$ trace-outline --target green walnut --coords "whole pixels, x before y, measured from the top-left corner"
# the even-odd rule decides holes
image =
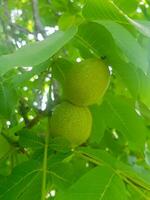
[[[74,147],[79,145],[83,143],[89,138],[91,130],[92,124],[92,117],[90,112],[88,108],[86,107],[80,107],[72,104],[68,102],[61,102],[63,103],[57,105],[54,110],[50,121],[50,125],[51,135],[55,137],[61,136],[62,137],[63,137],[70,142],[71,146]]]
[[[108,67],[99,59],[91,58],[74,65],[70,68],[66,74],[65,78],[64,87],[64,98],[74,104],[81,106],[87,106],[98,103],[100,102],[107,89],[109,85],[110,79],[110,73]]]
[[[1,135],[0,136],[0,160],[2,158],[7,154],[10,149],[10,145],[5,138]]]

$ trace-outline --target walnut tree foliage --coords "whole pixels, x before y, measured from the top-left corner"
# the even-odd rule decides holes
[[[150,48],[150,0],[0,0],[0,200],[76,200],[150,200],[150,58],[149,54]],[[55,106],[62,101],[62,92],[61,83],[63,83],[66,71],[71,65],[92,57],[100,59],[110,68],[111,76],[109,88],[100,103],[89,107],[92,114],[92,129],[90,137],[85,143],[72,149],[64,138],[60,137],[51,138],[50,133],[50,125],[49,121]]]

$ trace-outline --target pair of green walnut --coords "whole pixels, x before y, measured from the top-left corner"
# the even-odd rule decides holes
[[[63,137],[69,141],[72,147],[78,146],[86,141],[89,137],[91,132],[92,124],[92,117],[90,111],[87,106],[98,103],[100,102],[108,87],[110,78],[110,74],[108,68],[101,60],[92,58],[93,59],[88,59],[81,62],[72,66],[67,73],[65,78],[65,82],[63,86],[63,90],[66,101],[63,102],[56,106],[52,115],[51,120],[51,133],[53,137],[59,136]]]

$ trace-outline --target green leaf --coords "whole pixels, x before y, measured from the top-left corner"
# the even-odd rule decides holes
[[[128,1],[124,0],[114,0],[114,3],[126,13],[129,14],[127,13],[131,14],[134,13],[138,6],[138,0],[132,0]]]
[[[63,85],[64,83],[65,77],[68,70],[73,64],[73,63],[63,58],[60,58],[55,61],[54,62],[52,66],[52,71],[53,77],[57,80]]]
[[[37,162],[33,161],[28,161],[30,162],[26,162],[20,165],[15,168],[12,174],[3,180],[2,178],[0,181],[0,199],[3,200],[11,200],[9,199],[18,200],[29,200],[33,199],[34,200],[38,200],[40,199],[41,187],[41,174],[40,170],[39,165]]]
[[[138,42],[136,38],[134,38],[132,34],[126,29],[122,26],[112,21],[96,21],[99,23],[103,25],[111,34],[116,44],[120,49],[127,57],[131,63],[132,63],[138,68],[142,70],[146,73],[149,65],[148,60],[145,49],[142,48]]]
[[[123,154],[126,143],[126,141],[125,141],[123,136],[120,133],[118,138],[117,135],[118,137],[118,135],[117,131],[114,129],[106,129],[105,132],[104,136],[101,141],[99,145],[102,149],[107,149],[113,154],[111,155],[119,156]],[[103,119],[104,121],[106,120],[104,119]]]
[[[125,186],[121,179],[115,174],[113,170],[112,170],[106,166],[100,166],[102,167],[97,167],[91,170],[80,178],[76,183],[72,186],[63,194],[56,197],[56,200],[78,200],[85,200],[83,199],[90,200],[113,200],[111,199],[120,200],[127,200],[127,198]]]
[[[143,167],[145,166],[135,165],[137,164],[133,165],[133,168],[136,173],[145,180],[150,183],[150,169],[147,169]]]
[[[48,60],[47,62],[45,62],[36,66],[34,66],[32,70],[28,72],[25,72],[21,74],[16,74],[18,75],[13,76],[12,80],[11,80],[13,85],[16,87],[23,85],[25,81],[26,82],[27,81],[35,75],[37,75],[44,71],[45,69],[46,71],[46,69],[50,64]]]
[[[97,19],[105,20],[103,19],[112,20],[118,22],[123,22],[123,23],[127,22],[127,21],[124,15],[120,12],[119,11],[113,2],[114,1],[106,0],[87,0],[86,3],[85,8],[84,6],[83,13],[84,17],[88,19],[89,20],[99,20]]]
[[[141,80],[140,90],[140,94],[139,97],[140,95],[140,99],[149,109],[150,105],[150,92],[149,94],[150,86],[150,76],[149,74],[147,75],[139,71],[139,75]]]
[[[12,84],[5,83],[1,81],[0,84],[0,115],[6,118],[9,118],[14,110],[18,100],[18,97],[15,89]]]
[[[81,17],[74,15],[69,14],[71,13],[64,13],[60,18],[58,22],[59,27],[61,30],[65,30],[80,23],[80,22],[82,19],[83,18],[79,18]]]
[[[69,152],[70,150],[70,144],[65,138],[61,137],[54,137],[56,138],[51,138],[49,142],[49,148],[55,151],[60,152]]]
[[[32,133],[32,131],[27,130],[29,129],[23,129],[23,130],[18,132],[19,136],[19,143],[22,147],[27,148],[40,149],[44,148],[44,143],[43,138],[42,138],[38,136],[34,133]]]
[[[134,199],[139,200],[143,200],[143,196],[135,191],[133,187],[129,185],[128,184],[127,188],[129,192],[128,191],[129,200],[133,200]]]
[[[51,175],[52,181],[55,186],[55,188],[59,190],[60,192],[60,190],[64,190],[72,185],[73,181],[79,176],[75,177],[76,174],[74,173],[74,169],[72,164],[68,163],[60,162],[62,163],[58,163],[52,164],[52,168],[51,166],[49,173]],[[80,175],[80,171],[79,174],[77,175]]]
[[[125,62],[124,60],[118,57],[119,58],[115,57],[110,59],[113,59],[111,60],[112,66],[116,74],[122,81],[126,87],[124,88],[128,88],[128,89],[130,93],[134,99],[137,99],[139,92],[140,94],[140,89],[141,81],[143,80],[141,80],[136,68],[135,67],[135,66],[130,63]]]
[[[37,65],[45,61],[52,56],[63,47],[66,43],[70,41],[76,33],[77,29],[75,28],[70,28],[72,29],[68,29],[66,32],[58,31],[50,36],[46,39],[45,40],[40,42],[36,42],[32,44],[27,45],[24,47],[23,47],[12,54],[0,56],[0,75],[2,75],[4,74],[12,68],[18,66],[32,66]]]
[[[148,133],[148,131],[145,126],[143,119],[136,113],[135,108],[135,107],[129,104],[126,100],[121,97],[112,95],[108,95],[102,107],[103,112],[105,119],[106,124],[107,122],[108,127],[117,129],[119,131],[123,134],[127,141],[131,149],[140,152],[138,151],[142,151],[143,153],[146,137],[146,136]]]
[[[82,152],[82,157],[83,157],[89,161],[95,163],[96,165],[100,165],[104,164],[110,167],[119,175],[125,180],[127,179],[129,180],[136,185],[140,186],[146,190],[149,191],[150,189],[150,179],[142,175],[135,170],[129,165],[117,159],[110,154],[105,151],[97,149],[93,149],[89,147],[83,147],[79,149],[78,152],[80,155]]]
[[[90,110],[91,110],[92,116],[92,130],[90,140],[90,142],[99,143],[104,135],[105,129],[106,129],[106,125],[102,112],[101,114],[101,110],[100,106],[94,105],[96,106],[92,106]]]
[[[120,77],[125,85],[127,86],[132,95],[132,96],[137,97],[137,95],[139,91],[140,80],[138,75],[136,71],[137,70],[135,66],[130,63],[128,63],[121,58],[119,54],[121,53],[118,50],[114,40],[110,32],[103,26],[99,24],[95,23],[86,23],[79,27],[79,30],[77,35],[78,41],[80,44],[79,48],[82,55],[83,49],[83,47],[89,51],[90,52],[91,50],[91,56],[93,56],[92,53],[97,57],[103,56],[106,57],[106,60],[108,63],[115,71]]]
[[[129,19],[130,23],[142,34],[147,37],[150,38],[150,22],[145,20],[135,20]]]
[[[41,161],[39,161],[31,160],[24,162],[13,169],[12,174],[8,176],[1,179],[0,180],[0,200],[11,200],[9,199],[18,200],[37,200],[41,199],[42,188],[43,170]],[[67,170],[71,170],[72,168],[73,167],[70,168],[69,164],[62,163],[62,158],[63,160],[66,156],[58,154],[57,155],[55,154],[48,159],[48,166],[46,170],[46,175],[47,179],[46,179],[49,184],[48,186],[46,183],[46,187],[45,190],[48,189],[48,192],[56,182],[56,179],[58,184],[58,181],[63,185],[65,184],[69,184],[70,182],[70,177],[74,178],[72,171],[66,173]]]
[[[145,24],[136,20],[131,19],[127,14],[123,12],[124,8],[124,6],[122,6],[118,7],[117,3],[115,1],[109,0],[87,0],[86,3],[86,4],[83,10],[83,14],[86,19],[91,20],[112,20],[112,21],[126,25],[130,25],[129,24],[136,28],[137,30],[145,36],[150,37],[150,32],[148,28],[150,26]],[[118,1],[118,5],[119,4],[123,2]],[[131,1],[130,3],[130,9],[131,7]],[[133,1],[134,5],[135,7],[135,3]],[[127,0],[125,3],[127,4]]]
[[[1,135],[0,136],[0,160],[4,158],[8,153],[10,150],[10,145],[6,139]]]

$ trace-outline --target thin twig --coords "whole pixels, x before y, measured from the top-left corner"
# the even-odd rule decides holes
[[[50,128],[49,125],[50,127],[49,123],[50,125],[49,119],[48,117],[48,128],[45,138],[45,146],[44,151],[43,166],[43,172],[42,187],[42,191],[41,191],[42,193],[41,200],[45,200],[46,194],[46,188],[47,174],[47,164],[48,150],[49,136],[49,132]]]

